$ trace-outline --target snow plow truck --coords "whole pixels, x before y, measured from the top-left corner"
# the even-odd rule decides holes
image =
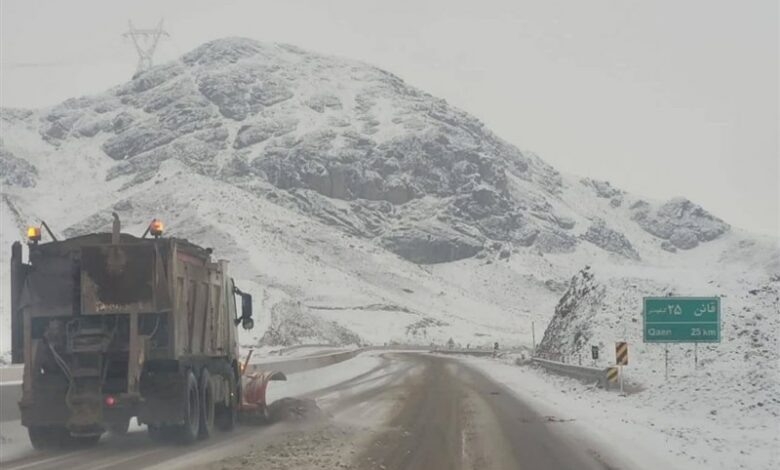
[[[253,328],[252,297],[239,289],[227,273],[227,261],[212,261],[211,250],[179,238],[163,237],[163,222],[154,219],[141,237],[121,233],[119,217],[114,213],[113,231],[57,240],[46,224],[28,229],[28,261],[24,262],[21,242],[13,243],[11,260],[12,362],[24,364],[20,406],[22,424],[27,427],[32,445],[39,449],[97,443],[103,433],[126,434],[132,417],[146,426],[151,439],[189,443],[212,434],[215,428],[230,430],[235,426],[242,403],[242,364],[239,356],[236,327]],[[263,411],[265,386],[273,374],[263,374],[259,381],[255,375],[250,388],[263,391],[252,395],[251,409]],[[41,228],[45,228],[51,240],[41,244]],[[241,297],[241,312],[236,309],[236,296]]]

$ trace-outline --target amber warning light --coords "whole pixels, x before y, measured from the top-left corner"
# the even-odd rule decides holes
[[[41,231],[39,227],[29,227],[27,230],[28,241],[36,243],[41,240]]]
[[[150,232],[154,237],[158,237],[162,235],[164,230],[164,226],[163,222],[158,219],[155,219],[151,222],[150,227]]]

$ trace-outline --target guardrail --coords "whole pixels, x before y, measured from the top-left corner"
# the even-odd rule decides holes
[[[418,345],[392,344],[394,345],[373,346],[369,346],[365,347],[365,350],[380,351],[427,351],[431,351],[431,346]]]
[[[335,353],[325,353],[321,355],[296,358],[269,360],[271,358],[262,358],[257,362],[253,362],[248,365],[249,371],[253,371],[274,370],[289,374],[306,371],[338,363],[353,358],[366,349],[357,349],[349,351],[343,351]],[[10,367],[0,368],[0,386],[11,385],[17,385],[22,382],[23,368],[20,364]]]
[[[0,367],[0,384],[8,382],[16,382],[22,380],[23,372],[23,365],[19,364],[11,365]]]
[[[349,351],[345,351],[334,353],[326,353],[321,355],[277,360],[256,362],[250,363],[247,367],[248,371],[252,372],[273,370],[282,372],[286,374],[291,374],[310,370],[323,367],[345,361],[354,357],[364,351],[364,349],[356,349]]]
[[[288,374],[302,372],[338,363],[353,358],[362,352],[370,350],[409,350],[430,351],[430,346],[397,344],[382,346],[372,346],[346,351],[341,351],[333,353],[327,352],[319,355],[289,358],[266,356],[252,362],[247,366],[249,371],[275,370]],[[23,370],[23,365],[13,365],[0,368],[0,386],[7,385],[17,385],[22,382]],[[312,345],[301,345],[288,348],[288,350],[298,347],[310,346]]]
[[[335,346],[331,344],[318,343],[316,344],[302,344],[285,347],[275,351],[271,351],[270,355],[274,355],[282,356],[288,353],[299,349],[308,348],[339,348],[339,346]]]
[[[541,366],[549,371],[557,374],[574,378],[592,383],[597,382],[598,386],[603,388],[608,389],[609,385],[607,374],[608,369],[581,366],[563,363],[534,357],[530,361]]]
[[[468,355],[482,357],[491,357],[498,354],[502,354],[502,351],[497,351],[490,349],[486,350],[482,349],[434,349],[429,352],[441,354],[449,354]]]

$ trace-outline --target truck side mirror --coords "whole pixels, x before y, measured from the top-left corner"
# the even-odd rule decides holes
[[[249,330],[253,328],[254,324],[252,317],[252,296],[249,294],[241,292],[242,306],[242,314],[241,316],[242,326],[245,330]]]

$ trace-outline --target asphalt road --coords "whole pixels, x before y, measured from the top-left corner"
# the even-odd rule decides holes
[[[413,361],[424,366],[424,372],[416,375],[407,383],[406,398],[392,419],[388,431],[380,435],[359,459],[357,468],[397,470],[523,469],[534,470],[606,469],[611,468],[594,453],[575,445],[557,433],[555,428],[567,423],[553,416],[542,416],[502,386],[495,383],[479,372],[462,364],[456,360],[427,355],[403,356],[399,360]]]
[[[570,423],[553,416],[543,416],[514,395],[479,372],[452,358],[416,353],[384,353],[378,366],[337,384],[309,393],[332,417],[323,431],[323,424],[285,423],[263,427],[242,426],[236,432],[219,434],[214,438],[188,447],[154,444],[141,429],[123,438],[105,438],[94,448],[69,452],[32,453],[22,458],[3,462],[3,470],[72,468],[84,470],[146,468],[203,468],[226,469],[262,468],[285,469],[344,468],[372,470],[445,470],[475,469],[582,470],[619,468],[566,432]],[[304,450],[289,450],[285,446],[296,446],[308,445]],[[4,395],[1,405],[4,411],[8,400]],[[261,461],[272,462],[273,466],[261,465]]]
[[[20,413],[18,403],[21,398],[22,392],[22,385],[17,383],[3,384],[0,383],[0,422],[12,421],[20,419]]]

